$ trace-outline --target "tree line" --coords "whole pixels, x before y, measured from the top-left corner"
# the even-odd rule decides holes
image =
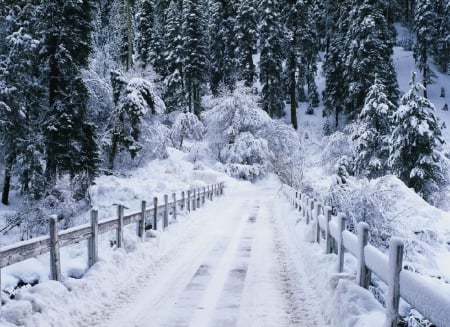
[[[73,0],[3,0],[0,11],[0,137],[4,177],[2,202],[7,204],[11,180],[15,179],[25,197],[36,200],[49,194],[61,176],[69,176],[76,196],[82,198],[94,177],[100,173],[111,173],[126,160],[141,160],[146,150],[153,157],[166,155],[163,148],[165,122],[162,113],[185,111],[200,116],[204,108],[201,98],[208,94],[216,96],[243,86],[251,88],[253,93],[259,95],[260,106],[274,119],[284,115],[286,103],[290,104],[291,123],[297,129],[296,109],[299,101],[308,103],[310,113],[322,100],[316,86],[317,62],[323,60],[326,84],[323,100],[326,116],[333,117],[337,129],[340,115],[352,120],[361,115],[374,81],[382,85],[388,102],[398,103],[399,96],[392,56],[395,35],[392,23],[401,20],[415,30],[414,54],[422,72],[424,88],[433,76],[428,64],[433,59],[442,71],[448,71],[449,55],[449,4],[444,0],[324,0],[320,1],[302,0]]]

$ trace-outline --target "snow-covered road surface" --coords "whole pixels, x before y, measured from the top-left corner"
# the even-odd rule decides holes
[[[118,292],[116,299],[112,301],[110,309],[104,310],[101,314],[93,313],[90,318],[101,318],[102,322],[97,320],[97,324],[108,326],[306,326],[326,326],[320,312],[320,305],[314,292],[308,285],[304,271],[296,267],[292,246],[285,241],[283,227],[280,222],[283,217],[278,217],[274,205],[275,199],[279,200],[277,184],[272,181],[253,185],[240,183],[238,189],[228,188],[225,198],[220,199],[195,213],[204,215],[196,226],[179,235],[177,243],[162,255],[136,278],[131,277],[129,285]]]

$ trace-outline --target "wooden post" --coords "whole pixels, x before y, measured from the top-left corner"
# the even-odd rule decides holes
[[[366,222],[361,222],[357,224],[358,236],[358,263],[359,265],[357,273],[357,280],[360,286],[368,290],[370,283],[371,275],[365,263],[365,259],[364,248],[368,244],[369,232],[369,226]]]
[[[223,181],[220,185],[220,195],[223,196],[224,192],[224,183]]]
[[[400,286],[400,273],[402,269],[403,264],[403,260],[404,244],[400,239],[394,237],[390,239],[389,252],[389,273],[388,290],[386,300],[386,327],[398,327],[399,314]]]
[[[210,187],[211,186],[207,185],[207,199],[210,200]]]
[[[214,185],[212,185],[211,194],[211,201],[213,201],[214,197]]]
[[[187,193],[187,209],[189,213],[191,210],[191,190],[188,190]]]
[[[341,273],[343,272],[344,264],[344,252],[345,250],[343,240],[343,233],[346,227],[345,219],[345,214],[339,212],[338,217],[338,232],[339,230],[338,237],[338,255],[339,259],[338,266],[338,272]]]
[[[181,195],[182,199],[180,207],[180,208],[183,212],[185,209],[186,200],[185,197],[185,192],[183,191],[182,190]]]
[[[294,207],[296,210],[297,206],[297,203],[298,193],[296,190],[295,195]]]
[[[169,214],[168,201],[168,194],[164,195],[164,221],[163,228],[164,230],[167,226],[168,228],[168,218]]]
[[[88,266],[89,268],[93,266],[98,260],[98,234],[99,236],[98,229],[98,211],[96,210],[91,210],[91,229],[92,235],[88,240]]]
[[[158,198],[156,197],[154,197],[153,202],[154,207],[153,220],[153,224],[152,228],[153,230],[157,230],[157,223],[158,207]]]
[[[203,206],[206,202],[206,187],[203,187],[203,196],[202,198],[203,202]]]
[[[61,281],[61,267],[60,256],[58,236],[57,219],[57,215],[52,215],[49,220],[50,234],[50,272],[52,280]]]
[[[141,238],[142,241],[144,241],[145,235],[145,219],[146,205],[146,201],[142,201],[141,204],[141,216],[137,224],[137,234],[139,238]]]
[[[118,205],[118,219],[117,238],[117,247],[120,248],[122,247],[123,243],[123,226],[124,206],[122,205]]]
[[[200,189],[199,187],[197,190],[197,208],[200,208],[201,204],[200,198],[201,194]]]
[[[174,201],[173,206],[173,219],[176,220],[177,218],[177,206],[176,193],[173,193],[173,203]]]
[[[307,199],[306,216],[306,224],[310,224],[309,223],[311,219],[311,208],[313,205],[313,199],[308,197]]]
[[[314,206],[314,218],[316,222],[316,242],[319,243],[320,243],[320,230],[319,219],[320,203],[317,201],[315,201]]]
[[[193,191],[192,204],[192,210],[195,211],[196,209],[196,190],[194,187]]]
[[[325,206],[324,209],[324,214],[326,222],[325,230],[326,240],[326,253],[328,254],[332,253],[332,238],[330,233],[330,229],[329,225],[331,220],[331,212],[332,210],[330,206]]]

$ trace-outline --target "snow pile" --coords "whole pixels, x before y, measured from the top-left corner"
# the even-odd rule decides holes
[[[320,297],[323,304],[321,311],[329,320],[331,326],[350,327],[379,327],[384,326],[385,316],[384,309],[368,290],[360,288],[354,281],[354,271],[357,267],[354,258],[346,257],[345,273],[337,274],[337,256],[333,254],[325,254],[321,245],[310,242],[313,231],[313,225],[305,225],[304,221],[300,221],[300,214],[297,210],[293,209],[284,201],[280,202],[276,201],[277,213],[286,224],[281,224],[285,233],[284,237],[290,242],[295,249],[298,256],[297,269],[308,269],[309,283]],[[284,195],[279,194],[279,199],[284,199]]]

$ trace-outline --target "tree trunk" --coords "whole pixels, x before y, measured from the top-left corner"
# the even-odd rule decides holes
[[[427,90],[428,71],[427,58],[427,48],[428,47],[424,46],[423,54],[422,58],[424,66],[423,67],[423,85],[424,89],[423,90],[423,94],[424,98],[428,99]]]
[[[11,183],[11,168],[12,168],[9,164],[5,169],[4,181],[3,185],[2,196],[2,203],[6,205],[10,204],[9,203],[9,195]]]
[[[291,122],[293,126],[296,131],[298,129],[297,114],[296,112],[297,108],[296,87],[296,76],[295,71],[296,73],[295,66],[296,68],[295,61],[295,57],[294,53],[290,53],[290,85],[289,89],[290,95],[290,100],[291,118]]]

